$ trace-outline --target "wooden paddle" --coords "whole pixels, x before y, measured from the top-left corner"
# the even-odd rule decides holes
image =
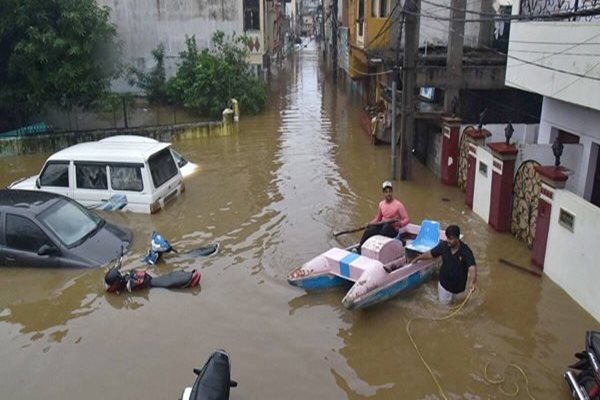
[[[344,234],[354,233],[365,229],[370,226],[375,226],[382,225],[389,222],[396,222],[398,221],[397,217],[396,219],[394,219],[383,221],[377,223],[369,224],[364,225],[357,228],[352,229],[335,233],[334,232],[333,237],[337,237]]]
[[[333,234],[334,237],[337,237],[344,234],[354,233],[365,229],[369,226],[367,225],[363,225],[363,226],[356,228],[339,232]]]

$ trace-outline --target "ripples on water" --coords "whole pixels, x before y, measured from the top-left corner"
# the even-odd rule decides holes
[[[0,270],[0,385],[6,398],[177,398],[184,386],[193,383],[192,368],[200,366],[214,348],[226,348],[233,357],[233,377],[241,383],[232,393],[232,399],[439,399],[433,383],[408,340],[405,329],[408,320],[417,316],[441,316],[449,311],[438,305],[435,279],[413,291],[364,312],[349,312],[341,306],[344,289],[311,295],[286,285],[286,272],[333,246],[345,246],[359,239],[359,234],[333,239],[332,232],[362,225],[373,217],[380,197],[380,182],[389,178],[389,147],[373,147],[358,126],[358,100],[340,84],[336,90],[326,78],[315,48],[309,46],[272,76],[268,110],[256,117],[244,116],[233,134],[175,140],[174,147],[201,167],[186,183],[186,193],[158,215],[104,214],[107,219],[131,227],[137,236],[124,268],[141,267],[151,231],[158,230],[182,251],[219,240],[222,251],[214,257],[193,260],[170,254],[153,272],[163,273],[182,268],[199,268],[203,275],[200,289],[192,291],[155,290],[118,296],[104,294],[101,271]],[[464,205],[464,195],[454,188],[443,187],[427,169],[415,163],[415,180],[396,184],[396,194],[405,203],[414,222],[427,218],[460,224],[479,264],[479,292],[458,317],[445,322],[415,321],[411,331],[450,398],[504,398],[497,388],[483,381],[483,366],[490,361],[494,372],[515,361],[527,371],[535,398],[568,398],[562,375],[574,352],[582,346],[585,329],[599,326],[547,278],[539,279],[499,265],[499,256],[526,265],[530,251],[507,235],[496,234]],[[0,160],[0,185],[38,171],[48,154]]]

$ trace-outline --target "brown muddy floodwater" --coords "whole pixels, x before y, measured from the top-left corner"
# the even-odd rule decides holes
[[[102,214],[112,221],[132,227],[137,238],[126,260],[126,267],[140,267],[151,231],[158,230],[180,249],[189,249],[218,240],[222,246],[217,256],[189,261],[168,255],[155,271],[162,273],[181,268],[199,268],[203,276],[200,290],[177,291],[159,290],[117,296],[103,293],[103,270],[60,270],[0,269],[0,399],[177,399],[185,386],[194,383],[193,367],[200,367],[215,348],[224,348],[232,355],[233,377],[240,385],[232,391],[231,399],[440,399],[435,385],[410,343],[405,328],[408,320],[417,316],[442,316],[449,312],[436,302],[436,280],[432,280],[417,289],[366,311],[350,312],[342,307],[343,289],[312,295],[286,284],[286,273],[331,246],[347,245],[359,237],[344,237],[341,244],[332,239],[332,232],[361,225],[372,218],[380,197],[380,182],[389,177],[389,147],[373,147],[358,125],[358,104],[343,90],[334,88],[324,74],[315,48],[307,47],[272,80],[268,108],[261,116],[242,118],[237,133],[175,141],[174,148],[201,165],[201,171],[186,181],[186,193],[158,215]],[[567,399],[569,395],[561,375],[583,344],[585,329],[600,329],[599,324],[546,277],[542,279],[499,264],[499,256],[526,265],[530,255],[526,247],[509,236],[495,233],[466,207],[460,190],[441,186],[427,169],[415,163],[414,181],[398,183],[396,193],[406,205],[413,221],[429,218],[460,225],[479,263],[478,293],[455,318],[441,322],[415,321],[410,329],[450,399],[505,399],[499,387],[484,380],[484,367],[488,362],[491,376],[514,362],[525,370],[535,399]],[[48,154],[0,159],[0,187],[24,175],[36,174]],[[513,382],[522,386],[517,398],[527,399],[523,378],[509,369],[504,391],[514,391]]]

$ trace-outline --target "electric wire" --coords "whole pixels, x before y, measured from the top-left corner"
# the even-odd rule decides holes
[[[525,59],[508,54],[503,53],[491,47],[483,45],[480,46],[496,53],[521,62],[525,64],[531,65],[556,72],[597,81],[600,81],[600,77],[590,76],[553,67],[541,64],[534,61],[525,60]],[[456,31],[452,26],[447,27],[453,32],[456,33],[464,39],[464,34]],[[588,39],[584,42],[594,39],[596,37],[600,36],[600,33]],[[551,57],[549,56],[547,57],[541,57],[539,60],[545,59]],[[571,47],[566,49],[565,51],[577,46],[575,45]],[[417,13],[420,15],[428,15],[425,13]],[[561,54],[559,52],[552,54]]]
[[[600,7],[596,7],[592,8],[576,11],[571,11],[567,12],[543,15],[498,15],[493,18],[485,18],[469,19],[438,16],[422,12],[404,10],[407,14],[442,21],[449,21],[469,23],[492,22],[522,21],[545,20],[551,20],[555,21],[558,19],[562,19],[580,16],[595,16],[600,15]]]

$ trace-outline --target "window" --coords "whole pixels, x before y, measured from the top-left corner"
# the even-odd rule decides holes
[[[253,30],[260,30],[260,15],[259,0],[244,0],[244,31]]]
[[[40,176],[40,185],[43,186],[65,187],[69,186],[68,172],[69,168],[69,162],[50,162],[46,164],[46,166]]]
[[[40,228],[29,219],[21,216],[7,214],[6,223],[6,242],[7,246],[14,249],[37,253],[37,252],[43,244],[51,245],[50,241]]]
[[[379,5],[380,7],[379,12],[379,16],[380,18],[387,17],[389,12],[388,7],[388,0],[379,0]]]
[[[579,136],[563,130],[559,129],[558,130],[558,139],[560,143],[565,144],[579,144],[580,140]]]
[[[155,188],[158,188],[173,177],[177,175],[178,171],[178,168],[174,161],[169,148],[167,148],[148,158],[148,162],[152,178]]]
[[[107,180],[106,165],[100,164],[96,164],[76,163],[76,182],[77,188],[90,189],[107,190],[108,188]]]
[[[372,17],[379,18],[383,18],[387,17],[390,11],[389,8],[389,0],[372,0],[372,7],[371,14],[372,12]]]
[[[139,192],[143,190],[143,183],[141,171],[141,166],[110,165],[110,169],[111,189],[116,190],[137,191]]]
[[[65,200],[61,200],[43,212],[37,217],[40,222],[51,231],[67,246],[72,246],[89,236],[102,226],[104,222],[101,218],[85,209],[74,202]]]

